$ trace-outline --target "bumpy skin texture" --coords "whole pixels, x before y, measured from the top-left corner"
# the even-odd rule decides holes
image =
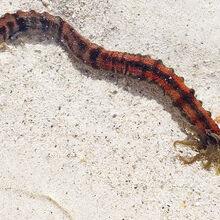
[[[51,15],[48,13],[40,13],[33,11],[26,12],[18,11],[16,13],[10,14],[8,13],[0,18],[0,44],[18,33],[31,29],[37,29],[42,31],[51,35],[69,49],[69,51],[83,62],[97,69],[103,69],[114,72],[131,75],[131,76],[152,81],[161,86],[170,96],[175,104],[187,118],[192,125],[196,127],[198,131],[199,141],[195,144],[198,151],[209,149],[211,145],[212,152],[219,152],[220,138],[220,130],[217,124],[212,120],[210,112],[206,111],[202,106],[200,101],[195,98],[193,89],[189,89],[184,83],[182,78],[177,76],[172,69],[164,66],[161,60],[154,60],[149,56],[145,56],[138,54],[132,54],[114,51],[109,51],[96,44],[92,43],[87,39],[82,36],[72,27],[60,17]],[[205,156],[204,156],[206,160],[210,159]]]

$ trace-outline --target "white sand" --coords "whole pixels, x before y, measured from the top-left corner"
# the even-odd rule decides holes
[[[51,39],[29,34],[9,43],[10,51],[0,51],[0,127],[0,159],[1,163],[0,176],[0,219],[113,219],[117,220],[172,219],[220,219],[220,176],[215,176],[214,171],[203,170],[198,162],[189,166],[182,165],[176,156],[182,151],[186,154],[190,150],[181,148],[173,149],[173,142],[186,136],[183,130],[187,125],[169,99],[158,86],[121,76],[114,76],[104,71],[95,71],[68,57],[68,53]],[[58,1],[16,0],[12,1],[0,0],[0,15],[20,9],[27,10],[47,11],[55,15],[60,15],[84,35],[93,41],[109,49],[150,55],[154,58],[161,58],[166,65],[174,68],[176,73],[184,77],[187,85],[194,88],[199,99],[203,101],[203,107],[212,112],[213,118],[220,115],[220,13],[220,1],[192,0],[186,1],[176,0],[157,1],[151,0],[112,0],[103,2],[99,0],[86,0]]]

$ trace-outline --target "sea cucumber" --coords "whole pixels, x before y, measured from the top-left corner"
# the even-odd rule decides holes
[[[196,99],[194,90],[189,88],[184,84],[183,79],[175,74],[173,69],[165,67],[161,60],[153,60],[149,55],[132,54],[123,52],[111,51],[91,42],[78,33],[73,27],[58,16],[54,16],[46,12],[42,13],[38,13],[33,10],[26,12],[20,10],[15,13],[7,13],[0,18],[0,43],[2,43],[9,39],[14,38],[19,32],[23,32],[32,29],[37,29],[45,33],[52,35],[55,39],[63,44],[70,52],[84,63],[96,69],[102,69],[117,73],[126,74],[135,77],[152,81],[161,86],[172,99],[175,106],[177,106],[193,126],[197,128],[197,131],[194,138],[190,141],[176,141],[175,144],[182,144],[187,145],[198,151],[197,155],[191,158],[187,159],[180,157],[183,162],[188,164],[198,160],[207,161],[203,164],[205,168],[209,168],[212,162],[220,166],[220,130],[218,126],[212,118],[210,113],[203,108],[201,102]]]

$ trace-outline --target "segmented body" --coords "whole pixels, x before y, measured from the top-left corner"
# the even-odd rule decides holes
[[[218,126],[211,117],[211,114],[202,107],[201,102],[195,98],[193,89],[189,89],[184,83],[182,78],[177,76],[172,69],[164,66],[161,60],[155,60],[148,56],[143,56],[139,54],[132,54],[107,50],[100,46],[91,42],[82,36],[69,24],[59,17],[51,15],[48,13],[40,13],[33,11],[26,12],[18,11],[12,15],[8,13],[0,18],[0,43],[5,41],[16,34],[16,33],[25,31],[29,29],[38,29],[53,36],[57,40],[63,44],[77,57],[85,63],[97,69],[102,69],[114,72],[125,74],[155,82],[165,89],[172,99],[175,105],[178,106],[192,124],[197,127],[200,132],[201,143],[199,147],[201,149],[206,149],[208,144],[212,143],[214,145],[213,149],[219,148],[220,130]]]

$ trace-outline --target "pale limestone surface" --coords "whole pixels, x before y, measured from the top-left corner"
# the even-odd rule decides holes
[[[155,85],[101,71],[95,71],[69,57],[67,52],[50,38],[29,33],[8,44],[9,50],[0,52],[0,158],[1,163],[0,174],[0,219],[112,219],[116,220],[173,219],[218,219],[220,215],[220,177],[215,175],[214,171],[204,171],[198,163],[188,166],[182,165],[176,156],[181,152],[189,153],[189,149],[173,148],[173,140],[185,138],[184,129],[187,125],[167,95]],[[0,15],[20,9],[27,10],[47,11],[52,14],[61,16],[75,27],[78,31],[91,40],[109,49],[134,53],[149,54],[154,58],[161,58],[166,65],[175,69],[176,74],[183,76],[187,85],[195,89],[198,99],[203,101],[203,107],[212,112],[213,118],[220,116],[220,12],[220,1],[192,0],[167,0],[163,1],[145,0],[111,0],[107,1],[73,0],[69,1],[49,0],[40,1],[16,0],[12,1],[0,0]]]

